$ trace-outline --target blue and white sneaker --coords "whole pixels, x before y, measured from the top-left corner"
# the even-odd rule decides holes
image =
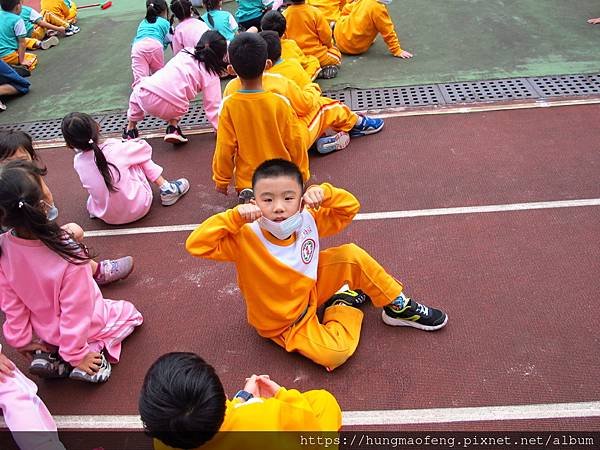
[[[383,119],[373,118],[366,116],[360,116],[359,114],[359,119],[354,127],[349,131],[350,137],[359,137],[377,133],[384,127],[384,123]]]
[[[163,206],[169,206],[174,204],[184,195],[188,192],[190,185],[188,180],[184,178],[181,178],[174,181],[169,182],[169,186],[164,190],[161,186],[160,193],[161,202]]]
[[[327,154],[335,151],[344,149],[349,145],[350,141],[350,137],[347,132],[341,131],[332,136],[328,136],[318,139],[316,144],[318,153],[323,154]]]

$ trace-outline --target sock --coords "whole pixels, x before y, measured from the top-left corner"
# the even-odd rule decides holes
[[[359,115],[358,114],[358,119],[355,125],[354,124],[354,128],[362,127],[365,120],[365,116]]]
[[[405,307],[408,304],[409,298],[406,297],[402,291],[399,296],[394,299],[390,304],[390,306],[394,305],[393,306],[398,308],[401,309]]]

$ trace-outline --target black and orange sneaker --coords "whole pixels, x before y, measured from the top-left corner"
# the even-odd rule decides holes
[[[440,329],[446,325],[448,318],[443,311],[423,305],[403,295],[401,295],[388,305],[383,308],[382,315],[382,319],[387,325],[396,326],[407,326],[416,328],[427,331],[434,331]]]
[[[325,303],[325,307],[335,306],[339,305],[355,307],[359,307],[366,303],[366,302],[370,300],[369,296],[361,290],[347,290],[345,291],[336,293]]]

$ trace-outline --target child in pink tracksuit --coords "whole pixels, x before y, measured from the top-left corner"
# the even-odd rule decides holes
[[[210,28],[201,20],[192,16],[192,10],[193,6],[189,0],[173,0],[171,3],[171,9],[174,15],[178,18],[179,23],[175,28],[172,41],[173,54],[175,55],[184,48],[189,47],[194,48],[197,44],[201,37]]]
[[[132,87],[136,86],[142,78],[150,75],[156,72],[164,66],[164,50],[172,40],[171,23],[166,19],[168,12],[168,7],[165,0],[147,0],[146,3],[147,10],[145,19],[139,25],[133,42],[131,54],[133,79]]]
[[[134,89],[130,97],[128,113],[129,121],[123,132],[123,140],[136,139],[139,135],[136,125],[148,114],[158,117],[169,122],[164,140],[175,144],[188,142],[178,124],[183,115],[187,113],[191,101],[202,91],[204,109],[209,122],[217,130],[218,110],[221,100],[221,88],[219,74],[225,69],[223,59],[227,50],[226,39],[217,31],[206,31],[194,49],[186,48],[173,57],[163,69],[151,76],[143,79]]]
[[[161,202],[165,207],[176,203],[189,189],[188,179],[183,178],[170,182],[162,176],[163,168],[152,161],[152,147],[144,140],[122,142],[116,139],[110,139],[100,142],[99,125],[90,115],[76,112],[67,115],[62,121],[61,130],[67,146],[75,151],[74,166],[84,187],[89,193],[87,208],[90,216],[98,218],[109,224],[117,225],[133,222],[143,217],[149,212],[153,197],[150,181],[160,187]]]
[[[112,372],[110,362],[119,362],[121,343],[144,320],[132,303],[105,299],[93,279],[87,248],[71,239],[56,223],[48,219],[49,203],[41,184],[41,176],[46,172],[28,161],[12,161],[0,167],[0,211],[1,225],[10,230],[0,235],[0,307],[5,315],[3,330],[6,342],[21,352],[34,354],[29,371],[43,377],[64,377],[96,383],[106,381]]]
[[[40,450],[64,450],[64,446],[58,439],[56,424],[45,405],[37,395],[37,385],[24,376],[20,370],[6,356],[1,353],[2,349],[0,344],[0,409],[3,414],[5,422],[11,432],[20,449],[25,450],[35,449]]]

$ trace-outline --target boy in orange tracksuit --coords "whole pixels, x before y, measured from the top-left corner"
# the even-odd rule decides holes
[[[282,58],[286,60],[293,59],[297,59],[312,81],[318,77],[321,70],[319,61],[315,56],[309,55],[305,55],[296,42],[292,39],[284,38],[287,24],[285,18],[281,12],[277,11],[268,11],[261,20],[261,29],[264,31],[276,31],[281,38]]]
[[[211,450],[274,450],[302,448],[298,433],[274,433],[279,432],[306,431],[336,437],[341,425],[341,410],[335,398],[326,390],[299,391],[282,387],[265,375],[247,377],[244,388],[237,393],[231,401],[227,399],[222,384],[213,367],[193,353],[174,352],[161,356],[150,368],[145,377],[139,400],[140,415],[147,433],[154,438],[154,450],[194,449]],[[239,433],[244,431],[256,433]]]
[[[387,325],[408,326],[430,331],[442,328],[447,322],[447,316],[442,311],[420,304],[404,295],[403,286],[390,275],[364,250],[352,243],[320,251],[320,238],[335,234],[349,225],[361,206],[352,194],[327,183],[311,186],[303,193],[304,181],[298,167],[286,160],[269,160],[260,165],[253,176],[254,201],[216,215],[203,222],[187,239],[186,248],[191,255],[236,263],[239,286],[246,303],[248,321],[264,338],[269,338],[289,352],[296,351],[330,371],[343,364],[355,351],[359,341],[363,313],[357,308],[370,297],[375,306],[383,307],[382,318]],[[331,297],[345,283],[365,292]],[[319,321],[316,308],[325,304],[323,322]]]
[[[41,13],[43,16],[47,13],[51,13],[61,19],[71,24],[75,24],[77,21],[77,6],[74,0],[41,0],[40,5]]]
[[[314,56],[318,58],[322,70],[319,77],[327,79],[337,76],[339,66],[341,63],[341,54],[338,48],[334,45],[332,32],[329,24],[319,9],[311,5],[305,4],[305,0],[291,0],[291,4],[286,9],[283,14],[287,21],[286,36],[294,40],[305,54]]]
[[[380,33],[393,56],[405,59],[413,57],[411,53],[402,49],[396,34],[393,23],[386,6],[392,0],[356,0],[345,5],[334,29],[334,35],[337,47],[345,54],[356,55],[366,52],[373,43],[378,33]]]
[[[251,186],[251,177],[256,167],[266,159],[277,157],[293,161],[299,166],[304,177],[309,177],[306,135],[288,99],[275,93],[263,90],[262,75],[264,69],[270,67],[270,63],[267,59],[267,46],[263,38],[257,34],[245,32],[237,35],[230,44],[228,49],[230,64],[227,71],[238,76],[241,89],[230,92],[226,91],[220,108],[216,145],[213,161],[213,179],[217,191],[227,195],[229,185],[235,175],[235,187],[238,193]]]

